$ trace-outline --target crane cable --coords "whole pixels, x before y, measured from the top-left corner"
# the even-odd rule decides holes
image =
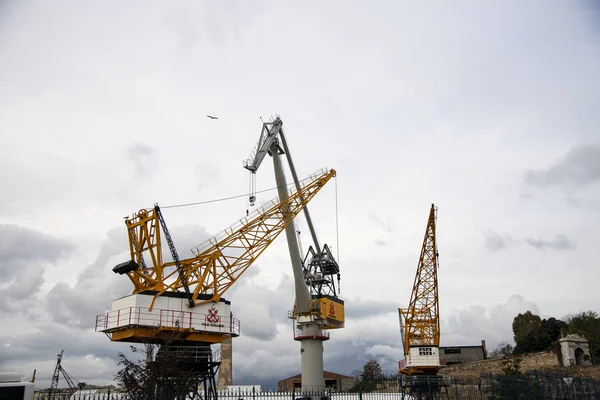
[[[334,177],[335,181],[335,206],[336,240],[336,255],[338,266],[340,262],[339,253],[339,229],[338,206],[338,184],[337,175]],[[341,292],[340,275],[338,271],[338,292]]]
[[[199,205],[212,203],[230,200],[248,196],[248,194],[237,195],[209,200],[189,203],[176,204],[174,205],[161,206],[160,205],[161,209],[175,208]],[[254,192],[257,193],[263,193],[275,190],[279,188],[278,186]],[[294,184],[291,183],[284,186],[290,186]]]

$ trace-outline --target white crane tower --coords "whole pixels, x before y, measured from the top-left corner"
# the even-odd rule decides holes
[[[334,276],[337,275],[339,289],[339,268],[327,244],[320,246],[308,209],[306,206],[304,212],[313,241],[314,247],[310,247],[307,256],[303,259],[300,253],[297,231],[293,223],[288,224],[285,230],[293,271],[295,286],[295,309],[289,316],[297,322],[294,338],[301,342],[301,369],[302,391],[306,393],[318,393],[324,390],[323,365],[323,341],[330,339],[327,329],[344,328],[344,302],[338,299]],[[264,123],[258,143],[243,167],[251,171],[251,189],[250,202],[252,206],[255,201],[255,174],[268,153],[273,160],[276,183],[280,200],[284,202],[288,195],[287,183],[281,156],[285,154],[297,190],[300,185],[283,130],[283,123],[278,116],[270,121]]]

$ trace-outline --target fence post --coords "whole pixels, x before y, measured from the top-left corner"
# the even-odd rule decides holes
[[[362,385],[362,383],[359,383],[359,400],[363,400]]]
[[[454,378],[455,393],[456,397],[457,400],[459,399],[458,386],[457,378]],[[441,391],[441,388],[440,389]]]
[[[252,399],[255,400],[255,386],[252,386]]]

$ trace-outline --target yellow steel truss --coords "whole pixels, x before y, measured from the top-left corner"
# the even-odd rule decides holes
[[[437,209],[432,203],[423,243],[410,301],[408,308],[399,309],[402,326],[403,343],[405,357],[409,352],[410,347],[417,346],[439,346],[440,335],[439,326],[439,312],[437,279],[438,257],[436,242],[436,231]]]
[[[151,311],[156,297],[166,292],[175,292],[183,288],[182,276],[190,290],[195,305],[219,301],[224,292],[233,285],[236,281],[257,258],[330,179],[336,175],[336,170],[322,170],[303,181],[300,189],[292,192],[285,202],[272,201],[268,206],[262,206],[254,216],[240,219],[238,223],[224,230],[221,235],[214,237],[201,246],[191,250],[196,256],[179,261],[183,271],[182,275],[178,273],[175,262],[162,262],[161,239],[158,216],[154,209],[143,209],[125,222],[128,229],[131,257],[140,267],[127,273],[134,286],[133,294],[149,291],[157,291],[150,307]],[[147,257],[141,257],[148,255],[152,265],[146,265]]]

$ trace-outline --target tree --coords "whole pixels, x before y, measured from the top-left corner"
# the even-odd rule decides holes
[[[381,367],[378,362],[374,360],[370,360],[364,365],[362,375],[362,380],[367,382],[374,381],[381,377],[382,373]]]
[[[362,366],[363,367],[352,372],[352,376],[353,376],[355,380],[355,384],[352,390],[361,390],[364,392],[368,392],[372,391],[376,389],[378,383],[383,379],[383,375],[381,367],[376,360],[370,360]]]
[[[577,334],[587,339],[589,343],[593,361],[596,363],[600,362],[600,316],[597,312],[589,310],[567,316],[564,321],[567,325],[565,333],[568,334]]]
[[[513,353],[513,346],[507,342],[501,342],[488,354],[488,358],[493,359],[497,358],[501,358],[509,356]]]
[[[503,358],[500,362],[500,367],[504,374],[508,376],[518,376],[522,375],[521,368],[522,356],[514,356],[510,355]]]
[[[188,394],[197,390],[198,374],[182,365],[181,358],[177,352],[170,350],[168,346],[160,346],[146,343],[143,347],[130,346],[132,353],[142,355],[136,360],[130,360],[123,353],[119,353],[119,365],[123,366],[115,376],[115,380],[131,398],[138,398],[146,400],[164,400],[171,399],[184,400]]]
[[[532,332],[536,329],[540,327],[541,323],[541,318],[537,315],[533,314],[530,310],[525,313],[519,313],[514,319],[512,324],[513,336],[515,342],[517,346]]]
[[[539,327],[532,331],[517,343],[514,350],[514,354],[520,354],[534,352],[551,350],[558,341],[561,335],[566,329],[567,325],[565,322],[552,318],[543,319]]]

